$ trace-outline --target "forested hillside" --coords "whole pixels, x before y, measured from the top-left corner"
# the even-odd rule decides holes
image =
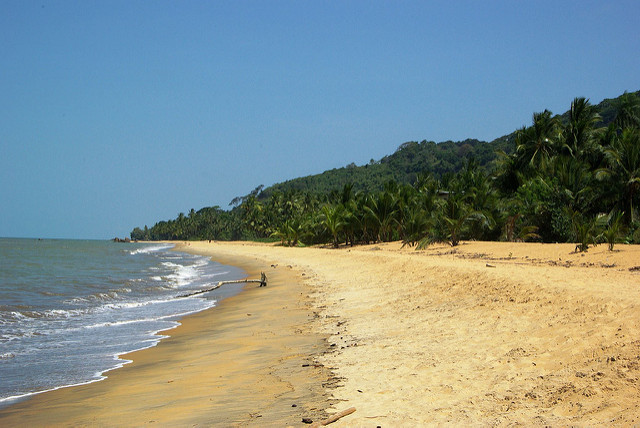
[[[353,183],[355,191],[372,191],[381,190],[390,179],[402,183],[413,183],[418,173],[429,172],[438,180],[446,173],[454,173],[460,171],[466,161],[473,158],[479,167],[488,170],[492,169],[500,151],[510,154],[515,150],[514,141],[517,131],[509,134],[488,142],[471,139],[457,142],[449,141],[438,143],[432,141],[406,142],[400,145],[396,152],[377,161],[371,160],[367,165],[357,166],[353,163],[345,167],[329,170],[322,173],[293,179],[272,186],[263,190],[261,199],[266,198],[274,191],[302,190],[323,193],[336,189],[347,183]],[[606,99],[598,104],[595,108],[600,117],[596,127],[606,127],[615,119],[617,99]],[[559,122],[567,124],[570,112],[568,111],[558,117]],[[639,95],[640,91],[634,94]]]
[[[491,168],[496,156],[496,150],[510,150],[510,146],[503,141],[489,143],[477,140],[468,139],[460,142],[449,141],[438,143],[424,140],[420,142],[407,142],[400,145],[396,152],[377,161],[370,161],[367,165],[359,166],[352,164],[342,168],[333,169],[320,174],[303,177],[276,184],[262,191],[259,199],[266,199],[274,192],[285,192],[291,190],[301,190],[319,193],[325,193],[340,187],[347,183],[353,183],[355,191],[372,191],[381,190],[387,182],[391,180],[401,183],[413,183],[420,173],[428,172],[432,173],[434,177],[439,178],[445,174],[458,172],[467,160],[473,158],[479,166],[484,169]]]
[[[248,195],[234,199],[229,212],[218,207],[194,210],[173,220],[157,222],[153,227],[135,228],[131,234],[132,239],[280,239],[284,245],[331,243],[335,246],[401,239],[408,245],[424,245],[436,241],[446,241],[455,246],[461,239],[494,240],[535,240],[547,242],[577,242],[581,251],[599,242],[608,242],[611,249],[617,242],[640,242],[640,222],[638,208],[640,193],[640,97],[636,91],[594,106],[585,98],[575,98],[566,114],[556,115],[547,110],[533,114],[532,124],[489,143],[473,140],[458,142],[410,142],[402,144],[395,153],[363,166],[352,165],[313,176],[296,179],[265,189],[260,185]]]

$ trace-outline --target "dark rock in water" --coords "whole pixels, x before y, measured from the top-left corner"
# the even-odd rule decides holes
[[[131,241],[131,239],[129,238],[125,238],[123,239],[116,237],[114,239],[113,237],[113,242],[124,243],[130,243]]]

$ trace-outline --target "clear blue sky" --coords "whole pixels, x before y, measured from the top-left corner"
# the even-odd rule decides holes
[[[640,1],[277,1],[135,1],[4,0],[0,6],[0,236],[25,237],[100,238],[128,235],[132,228],[175,217],[181,212],[216,205],[226,208],[233,197],[246,194],[256,187],[355,163],[359,165],[389,154],[405,141],[481,139],[489,141],[530,123],[532,113],[547,108],[557,114],[566,111],[575,96],[585,96],[595,103],[640,88],[640,29]]]

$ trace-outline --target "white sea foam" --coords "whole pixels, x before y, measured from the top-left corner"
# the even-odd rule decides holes
[[[242,277],[240,271],[211,262],[208,258],[168,251],[174,245],[162,244],[124,248],[102,243],[71,243],[67,245],[71,249],[65,256],[70,262],[60,265],[60,246],[52,247],[51,259],[43,259],[41,248],[34,245],[33,266],[43,263],[51,263],[53,276],[44,276],[37,271],[13,285],[17,291],[0,292],[3,301],[0,311],[0,408],[12,400],[67,386],[90,383],[106,378],[105,373],[129,362],[118,357],[136,350],[155,346],[164,336],[161,332],[175,328],[181,317],[215,306],[216,302],[208,296],[197,296],[177,299],[176,296],[204,289],[221,279]],[[100,251],[106,251],[104,257],[93,258]]]
[[[67,318],[80,315],[87,312],[85,310],[70,310],[55,309],[51,310],[43,311],[42,316],[46,318]]]
[[[161,251],[173,248],[175,246],[172,244],[160,244],[158,245],[152,245],[143,247],[130,251],[131,256],[132,255],[141,254],[147,254]]]
[[[173,270],[173,273],[166,276],[170,286],[179,287],[183,287],[193,283],[193,281],[201,276],[198,268],[205,265],[199,262],[193,265],[186,265],[169,262],[163,262],[162,265]]]

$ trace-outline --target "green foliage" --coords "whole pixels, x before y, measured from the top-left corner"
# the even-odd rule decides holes
[[[300,178],[266,188],[260,185],[248,194],[234,199],[228,211],[216,206],[179,214],[176,219],[156,223],[153,227],[133,228],[130,238],[141,240],[247,240],[279,240],[284,245],[330,244],[334,246],[401,240],[404,245],[423,247],[437,241],[456,246],[463,240],[491,240],[561,242],[577,242],[577,251],[584,251],[598,242],[607,242],[611,250],[617,242],[640,242],[639,200],[640,196],[640,132],[638,128],[640,103],[636,92],[592,106],[586,98],[575,98],[566,114],[557,117],[547,110],[534,114],[532,125],[488,143],[472,140],[438,143],[424,141],[403,143],[393,154],[363,166],[352,165],[313,176]]]
[[[279,228],[270,235],[273,237],[280,239],[282,245],[291,246],[297,246],[303,233],[302,226],[299,220],[294,218],[295,219],[288,219],[278,227]]]
[[[580,213],[567,208],[567,214],[571,219],[574,235],[578,244],[576,247],[576,252],[586,252],[591,245],[597,245],[597,223],[595,218],[586,218]]]
[[[343,218],[344,218],[343,209],[341,205],[334,206],[326,205],[322,207],[323,218],[322,219],[322,223],[326,229],[331,235],[333,239],[333,246],[337,249],[339,245],[339,241],[338,237],[343,228],[345,224]]]
[[[541,113],[534,113],[533,118],[533,126],[526,128],[522,128],[516,135],[516,154],[518,161],[518,165],[524,166],[530,174],[534,174],[536,169],[545,166],[548,161],[557,153],[559,136],[558,130],[559,128],[557,118],[553,117],[550,111],[546,110]]]
[[[638,217],[636,208],[637,206],[636,202],[640,193],[640,130],[637,128],[625,128],[619,137],[614,139],[610,146],[604,150],[605,156],[605,162],[604,166],[596,171],[596,177],[604,181],[614,189],[614,196],[620,196],[619,201],[623,201],[625,210],[629,213],[631,223],[635,222]]]
[[[613,251],[615,244],[621,242],[621,238],[623,233],[623,225],[622,221],[624,212],[613,212],[608,215],[599,216],[596,220],[596,225],[603,230],[597,239],[607,243],[609,251]]]

